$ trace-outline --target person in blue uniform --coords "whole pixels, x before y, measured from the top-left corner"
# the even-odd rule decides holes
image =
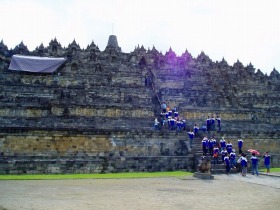
[[[214,162],[213,160],[214,164],[214,165],[218,164],[219,149],[216,144],[213,149],[213,156]]]
[[[175,111],[174,113],[174,117],[177,118],[179,115],[178,111]]]
[[[212,138],[212,142],[214,148],[217,144],[217,142],[214,136]]]
[[[215,119],[213,115],[211,118],[211,130],[214,131],[215,129]]]
[[[210,132],[211,128],[211,120],[209,116],[208,117],[206,120],[207,132]]]
[[[194,126],[194,137],[197,138],[198,136],[199,127],[198,127],[196,123]]]
[[[239,154],[242,154],[243,140],[242,141],[241,137],[239,137],[238,142]]]
[[[229,154],[226,154],[225,159],[224,157],[224,161],[226,166],[226,173],[229,174],[230,172],[230,161]]]
[[[178,119],[176,124],[177,126],[177,130],[180,131],[181,131],[182,127],[182,121],[179,119]]]
[[[226,149],[229,155],[232,151],[232,143],[229,141],[226,145]]]
[[[252,153],[251,161],[252,169],[252,174],[253,176],[255,172],[257,176],[259,175],[258,168],[258,159],[255,154],[256,153]]]
[[[217,124],[218,130],[219,133],[221,130],[221,119],[218,115],[216,118],[217,122],[218,126]]]
[[[223,136],[222,139],[220,141],[220,147],[221,151],[225,149],[226,147],[227,142],[225,140]]]
[[[234,148],[230,154],[230,156],[231,168],[236,168],[236,156]]]
[[[211,137],[208,141],[208,147],[210,156],[211,155],[213,155],[213,150],[214,146],[213,143],[214,143]]]
[[[201,140],[202,144],[203,156],[206,156],[207,152],[207,142],[208,140],[205,136],[202,141]]]
[[[175,119],[171,117],[170,122],[170,128],[171,130],[175,130]]]
[[[194,137],[194,133],[191,129],[188,133],[188,134],[190,141],[190,146],[192,146],[193,141]]]
[[[221,151],[222,164],[223,162],[224,164],[224,159],[227,154],[227,152],[225,148]]]
[[[182,130],[186,130],[186,120],[184,118],[182,121],[182,127],[181,125],[182,129]]]
[[[264,159],[264,164],[267,170],[267,174],[271,173],[270,172],[270,156],[268,152],[267,152],[263,155]]]
[[[246,154],[243,153],[241,159],[242,174],[242,176],[246,176],[247,172],[247,161]]]
[[[172,111],[170,109],[168,112],[168,116],[171,117],[172,117]]]

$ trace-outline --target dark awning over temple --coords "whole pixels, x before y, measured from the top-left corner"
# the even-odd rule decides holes
[[[51,73],[55,71],[59,66],[63,64],[66,60],[65,58],[53,58],[47,57],[29,56],[17,55],[13,55],[12,58],[9,68],[9,70],[22,71],[32,72]]]

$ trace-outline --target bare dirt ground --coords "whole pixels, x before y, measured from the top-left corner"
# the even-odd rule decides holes
[[[258,176],[247,175],[247,177],[243,177],[237,174],[231,175],[215,175],[215,180],[200,180],[192,177],[176,178],[153,178],[131,179],[113,179],[69,180],[11,181],[0,181],[0,209],[15,210],[21,209],[28,210],[65,210],[107,209],[122,210],[127,209],[132,210],[137,209],[141,210],[160,209],[160,210],[169,209],[175,210],[180,209],[216,209],[252,209],[256,210],[260,209],[273,210],[280,208],[280,177],[275,177],[262,175]]]

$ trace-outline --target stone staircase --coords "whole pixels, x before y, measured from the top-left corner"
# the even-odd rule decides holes
[[[54,74],[46,74],[11,71],[7,70],[10,57],[0,58],[0,146],[2,152],[13,157],[30,161],[43,159],[45,154],[52,154],[56,159],[62,158],[63,165],[58,159],[54,164],[62,166],[61,171],[66,170],[69,165],[67,161],[73,157],[77,160],[76,168],[88,171],[103,171],[147,170],[151,171],[160,170],[186,169],[191,171],[194,167],[194,157],[199,159],[202,154],[201,143],[204,133],[200,133],[199,138],[193,140],[192,149],[186,132],[193,128],[194,124],[203,125],[208,115],[221,115],[222,121],[222,132],[213,131],[210,135],[215,135],[218,140],[223,136],[237,147],[237,139],[240,135],[246,144],[244,149],[253,148],[262,151],[270,150],[276,154],[273,158],[274,163],[280,164],[279,149],[280,114],[279,109],[279,73],[275,70],[273,74],[269,76],[262,75],[260,71],[256,73],[252,65],[244,67],[239,61],[232,66],[227,65],[226,61],[214,62],[203,53],[194,59],[188,52],[181,56],[176,56],[172,49],[164,55],[155,49],[148,51],[141,47],[130,53],[122,53],[119,48],[107,48],[103,53],[93,44],[83,51],[73,43],[63,50],[55,39],[45,50],[45,56],[53,56],[52,51],[53,47],[59,50],[59,56],[68,56],[74,47],[78,52]],[[166,130],[153,131],[153,118],[160,115],[161,111],[160,102],[165,101],[171,107],[178,107],[180,116],[187,120],[187,130],[181,132]],[[145,83],[146,73],[152,77],[152,85],[148,87]],[[221,172],[223,166],[213,166],[217,172]],[[16,50],[9,52],[10,56],[16,53],[24,53]],[[79,161],[82,157],[85,162],[84,167]],[[48,158],[48,164],[52,164],[52,158]],[[0,51],[7,48],[0,45]],[[16,166],[13,162],[9,162],[12,167]],[[38,55],[38,51],[31,54]]]
[[[192,153],[194,154],[198,161],[199,163],[199,161],[203,155],[201,141],[203,137],[202,138],[201,132],[199,136],[193,140]],[[210,157],[211,161],[211,173],[214,174],[226,174],[226,171],[225,166],[222,161],[221,159],[221,155],[219,155],[219,157],[218,164],[214,164],[213,157]],[[231,168],[230,173],[237,173],[237,168]]]

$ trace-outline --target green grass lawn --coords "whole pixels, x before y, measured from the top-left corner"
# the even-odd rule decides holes
[[[271,167],[270,172],[280,172],[280,168],[272,168]],[[258,170],[261,172],[266,172],[266,168],[262,168]]]
[[[175,172],[142,172],[120,173],[98,174],[34,174],[12,175],[0,175],[0,180],[56,180],[75,179],[117,179],[138,178],[151,178],[172,177],[182,177],[191,175],[194,173],[178,171],[173,171]]]

